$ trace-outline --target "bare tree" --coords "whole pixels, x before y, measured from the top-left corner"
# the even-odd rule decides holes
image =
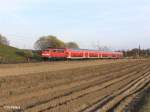
[[[101,46],[101,50],[104,51],[110,51],[110,47],[106,46]]]
[[[99,41],[97,41],[97,42],[92,44],[93,47],[98,50],[105,51],[110,51],[110,47],[102,45],[101,45]]]

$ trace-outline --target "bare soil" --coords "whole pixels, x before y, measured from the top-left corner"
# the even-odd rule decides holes
[[[150,60],[93,60],[91,61],[79,61],[53,62],[25,64],[20,64],[0,65],[0,112],[13,112],[17,111],[30,112],[125,112],[134,98],[142,92],[142,91],[150,86]]]

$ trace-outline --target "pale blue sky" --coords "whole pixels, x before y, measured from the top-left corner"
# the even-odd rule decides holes
[[[13,46],[16,46],[22,48],[32,48],[34,43],[40,36],[47,35],[55,35],[61,39],[65,41],[74,41],[80,44],[81,47],[86,48],[92,48],[96,43],[100,43],[101,45],[105,45],[109,46],[113,49],[127,49],[137,47],[139,43],[144,48],[150,48],[150,0],[0,0],[0,34],[7,36]]]

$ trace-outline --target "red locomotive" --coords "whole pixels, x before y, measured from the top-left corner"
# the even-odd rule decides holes
[[[99,58],[102,59],[118,59],[123,58],[123,53],[121,52],[113,52],[103,51],[93,50],[81,49],[77,49],[61,48],[49,48],[47,49],[42,51],[42,54],[41,54],[43,58],[52,59],[93,59],[91,58],[95,59],[93,58],[97,59]]]

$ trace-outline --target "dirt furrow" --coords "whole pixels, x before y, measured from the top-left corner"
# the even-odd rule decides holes
[[[150,82],[150,73],[148,72],[149,75],[143,78],[139,81],[126,91],[121,94],[117,96],[113,99],[100,109],[100,112],[108,112],[113,110],[115,106],[125,98],[139,91]]]
[[[91,83],[91,86],[89,87],[85,88],[81,88],[82,86],[83,85],[80,86],[79,84],[80,89],[77,91],[78,90],[72,91],[68,94],[68,93],[65,95],[57,97],[58,99],[64,96],[69,96],[69,95],[74,93],[72,92],[80,92],[82,90],[86,90],[88,88],[92,88],[90,89],[94,88],[94,87],[96,84],[96,87],[99,83],[99,85],[103,84],[101,83],[104,82],[108,81],[109,78],[109,80],[115,79],[115,78],[120,76],[117,76],[117,74],[120,74],[121,72],[121,71],[117,73],[116,74],[116,77],[115,76],[113,76],[113,73],[112,75],[113,77],[109,77],[111,76],[111,75],[107,75],[110,76],[105,78],[108,78],[106,81],[105,79],[101,77],[97,80],[102,81],[102,82],[95,82],[96,83],[94,84],[94,82],[91,82],[95,85],[93,85],[93,87]],[[54,99],[43,101],[40,103],[40,102],[39,100],[37,104],[40,105],[40,104],[48,102],[52,100],[55,100]],[[124,72],[125,75],[127,71],[127,70],[123,70],[122,74]],[[128,69],[128,71],[129,73],[130,69]],[[48,97],[44,98],[47,99],[48,99]],[[89,80],[88,83],[90,83]],[[87,84],[86,86],[88,86]],[[34,106],[36,106],[35,104]],[[126,71],[126,72],[125,73],[125,71]],[[122,76],[122,75],[121,74],[121,76]],[[103,79],[104,80],[102,80],[102,79]],[[59,92],[59,91],[58,90],[58,92]],[[83,93],[82,94],[83,96]],[[42,99],[43,99],[43,98],[42,97]],[[32,105],[32,107],[33,107],[33,106]]]
[[[90,80],[88,82],[83,80],[83,85],[84,83],[88,84],[88,82],[90,82],[91,79],[92,82],[94,81],[97,80],[97,77],[94,77],[94,80],[89,78]],[[78,86],[80,86],[80,84],[82,84],[82,81],[80,81],[76,83],[76,86],[78,85]],[[53,90],[57,90],[57,88],[56,89],[50,89],[50,91],[49,92],[47,92],[49,94],[49,92],[52,93]],[[57,87],[61,89],[64,88],[63,86]],[[69,86],[71,86],[71,85],[68,86],[67,84],[66,87],[70,89]],[[74,87],[75,86],[74,83],[73,83],[72,87]],[[35,97],[35,94],[33,93],[33,95]],[[30,94],[30,97],[33,96]],[[103,77],[99,77],[103,79]],[[44,92],[44,95],[45,95],[45,92]],[[108,76],[106,75],[107,78]],[[39,96],[39,93],[38,93]],[[118,71],[118,70],[117,70]],[[92,80],[93,80],[93,81]],[[42,90],[43,91],[43,90]],[[54,92],[55,93],[55,92]],[[61,92],[60,92],[61,93]],[[26,95],[25,95],[26,96]],[[17,96],[18,97],[18,96]],[[13,97],[14,98],[14,97]],[[24,100],[23,100],[24,101]],[[4,102],[3,103],[4,103]]]
[[[24,87],[23,85],[20,87],[15,87],[15,89],[13,85],[13,88],[10,89],[6,87],[8,89],[1,91],[0,96],[1,97],[6,97],[9,93],[10,92],[12,93],[11,96],[14,95],[18,95],[24,93],[24,94],[27,93],[40,90],[40,89],[44,90],[43,89],[53,88],[58,86],[61,85],[72,83],[76,81],[76,82],[79,81],[84,80],[88,79],[87,80],[94,77],[98,77],[100,73],[101,74],[117,71],[122,69],[126,69],[128,67],[135,66],[133,65],[125,65],[127,66],[123,66],[123,67],[118,69],[118,66],[113,68],[113,70],[111,66],[106,69],[107,68],[101,68],[102,72],[97,73],[93,73],[91,76],[91,73],[88,73],[83,76],[84,75],[79,75],[75,77],[72,78],[70,74],[70,78],[69,76],[64,79],[52,79],[46,78],[48,79],[43,82],[38,83],[40,84],[24,84]],[[108,68],[109,70],[109,71],[107,70]],[[122,66],[121,64],[120,66]]]
[[[54,104],[53,102],[52,104]]]
[[[121,87],[116,91],[114,92],[106,98],[102,100],[97,100],[97,102],[93,103],[95,104],[83,111],[86,112],[93,112],[100,109],[101,108],[114,98],[122,93],[126,91],[140,80],[146,76],[150,74],[146,74],[146,72],[148,72],[150,68],[149,68],[145,71],[143,71],[135,75],[137,76],[135,77],[136,76],[132,76],[136,78],[134,79],[132,79],[129,84],[128,82],[126,85],[127,86]]]
[[[88,62],[84,62],[80,67],[76,64],[82,64],[75,61],[76,65],[73,65],[75,62],[69,63],[74,67],[69,67],[68,61],[64,64],[56,65],[60,63],[52,63],[55,65],[41,65],[37,63],[38,67],[30,65],[30,66],[23,65],[21,69],[25,71],[26,70],[30,70],[20,75],[19,74],[20,72],[17,73],[17,76],[13,75],[9,76],[4,76],[0,77],[0,112],[8,111],[5,107],[17,106],[24,110],[24,112],[92,112],[97,111],[104,112],[109,111],[107,112],[113,111],[120,112],[125,110],[126,105],[129,105],[132,101],[143,89],[147,87],[150,82],[150,60],[136,60],[132,61],[123,61],[113,62],[109,64],[104,64],[96,63],[96,61]],[[14,70],[20,67],[17,65],[14,67],[8,67],[8,70]],[[45,68],[42,70],[36,70],[36,68]],[[59,66],[63,68],[55,68],[54,71],[52,69]],[[4,69],[6,72],[7,68],[5,65]],[[0,68],[0,72],[3,72],[2,68]],[[50,69],[47,67],[52,67]]]
[[[77,73],[77,75],[75,74],[69,75],[71,76],[66,76],[66,79],[63,74],[63,78],[64,76],[63,80],[61,77],[58,79],[53,76],[54,75],[51,75],[50,79],[47,72],[47,76],[46,74],[45,76],[46,73],[40,74],[44,77],[42,82],[42,79],[38,79],[35,77],[33,78],[40,81],[37,81],[41,83],[34,83],[34,81],[33,81],[30,83],[29,84],[27,83],[29,79],[27,80],[21,80],[21,82],[24,82],[23,85],[21,85],[18,87],[11,83],[11,79],[9,80],[9,84],[11,84],[7,86],[9,87],[6,86],[6,83],[4,87],[2,86],[2,82],[6,82],[7,83],[4,78],[2,79],[1,77],[0,81],[1,83],[1,87],[0,89],[4,88],[8,88],[0,93],[0,96],[5,97],[4,95],[7,95],[8,92],[13,92],[11,93],[18,95],[16,94],[21,94],[22,91],[22,93],[29,92],[35,90],[51,88],[61,85],[65,83],[69,83],[75,81],[76,81],[87,78],[87,79],[92,77],[94,76],[95,78],[94,74],[88,73],[84,72],[85,74],[84,76],[80,74]],[[104,66],[104,68],[102,67],[99,69],[103,72],[99,72],[102,74],[104,73],[113,72],[115,70],[119,70],[118,67],[119,63],[116,67],[115,64],[112,70],[112,66],[108,66],[108,68]],[[129,67],[133,66],[136,64],[131,65],[126,65],[125,63],[125,68],[122,64],[119,65],[124,67],[119,69],[125,69],[126,67],[126,66]],[[53,74],[54,73],[49,73],[49,74]],[[32,74],[30,75],[34,75],[36,74]],[[108,70],[109,68],[109,72]],[[70,74],[69,72],[68,74]],[[62,75],[61,73],[60,75]],[[18,80],[20,80],[19,78]],[[76,77],[73,77],[74,76]],[[17,80],[17,77],[16,78]]]

